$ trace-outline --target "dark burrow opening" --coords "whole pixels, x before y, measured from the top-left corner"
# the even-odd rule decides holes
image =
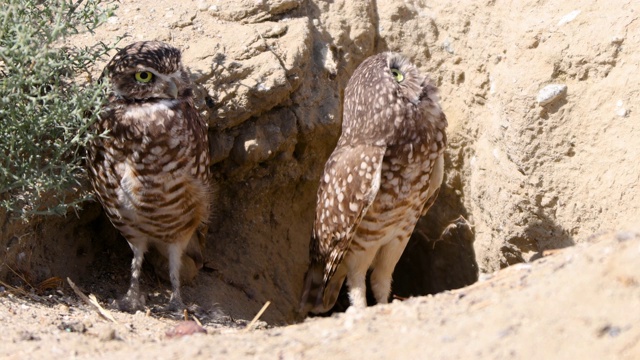
[[[4,262],[34,284],[54,275],[64,280],[68,275],[87,292],[93,293],[106,302],[120,297],[125,293],[129,283],[132,253],[126,242],[112,226],[97,203],[88,203],[78,218],[73,216],[48,220],[37,226],[31,240],[8,246]],[[420,219],[394,272],[391,298],[403,298],[433,294],[470,285],[478,280],[478,268],[473,247],[474,235],[471,226],[465,219],[469,216],[462,203],[460,193],[445,181],[439,197],[426,216]],[[165,303],[170,287],[164,270],[155,269],[151,261],[145,260],[142,281],[146,293],[161,298],[147,299],[151,303]],[[190,289],[192,294],[202,292],[212,283],[206,279],[220,275],[201,271]],[[292,282],[287,285],[293,289],[301,285],[294,281],[301,280],[302,274],[292,270],[291,274],[283,274],[280,280]],[[345,286],[332,312],[345,310],[350,305]],[[300,295],[293,291],[289,293],[279,293],[283,298],[271,298],[281,304],[298,304],[298,300],[288,298]],[[18,286],[24,285],[20,277],[6,271],[0,275],[5,281]],[[228,305],[225,301],[238,302],[233,296],[244,296],[237,293],[223,293],[232,295],[219,297],[220,308],[226,309]],[[229,270],[242,274],[254,259],[247,258],[234,265],[239,268]],[[21,268],[19,260],[22,253],[27,253],[31,267]],[[266,287],[275,286],[267,278],[247,284],[261,284]],[[293,270],[296,260],[300,264],[304,259],[291,257],[289,267]],[[290,322],[278,315],[271,318],[274,323]],[[252,311],[229,313],[234,316],[244,316]],[[198,298],[191,297],[185,300],[199,302]],[[295,312],[297,308],[283,311]],[[375,303],[370,295],[370,304]],[[227,246],[236,246],[231,242]]]

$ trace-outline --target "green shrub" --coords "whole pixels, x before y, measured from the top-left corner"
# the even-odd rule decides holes
[[[15,217],[27,219],[32,215],[64,214],[71,208],[75,208],[90,195],[85,184],[84,153],[83,147],[92,135],[88,131],[104,98],[104,85],[90,81],[91,68],[99,58],[112,48],[104,43],[84,47],[64,45],[69,36],[86,31],[92,32],[111,15],[114,7],[102,0],[50,0],[44,1],[4,0],[0,10],[0,204]]]

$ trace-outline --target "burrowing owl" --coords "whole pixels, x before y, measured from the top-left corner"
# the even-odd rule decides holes
[[[356,69],[345,90],[342,134],[335,149],[326,164],[317,195],[316,215],[310,243],[310,264],[306,277],[301,309],[304,315],[308,312],[321,313],[331,310],[346,277],[351,305],[358,308],[366,307],[365,279],[367,271],[371,270],[371,288],[377,303],[387,303],[390,293],[392,273],[420,216],[425,213],[435,200],[443,178],[446,118],[440,107],[436,89],[406,57],[396,53],[386,52],[368,58]]]
[[[130,288],[119,304],[122,309],[132,311],[144,307],[144,298],[139,291],[139,281],[143,256],[149,245],[154,245],[168,257],[172,290],[169,309],[178,309],[183,307],[180,292],[180,271],[182,254],[186,252],[201,260],[197,237],[198,228],[207,222],[210,210],[210,159],[207,130],[207,124],[194,107],[191,81],[181,62],[180,50],[161,42],[145,41],[134,43],[120,50],[108,64],[103,73],[103,78],[108,78],[111,87],[108,101],[96,125],[98,134],[108,130],[107,137],[97,137],[89,146],[90,179],[97,195],[111,221],[127,240],[134,253]]]

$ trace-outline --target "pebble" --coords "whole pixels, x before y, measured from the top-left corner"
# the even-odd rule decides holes
[[[62,323],[58,325],[58,329],[68,332],[71,332],[82,333],[86,332],[86,325],[81,322],[74,322],[68,323],[62,322]]]
[[[33,333],[28,331],[23,331],[19,332],[19,339],[23,341],[36,341],[40,340],[40,337],[39,337]]]
[[[116,338],[116,334],[115,329],[111,328],[107,328],[100,332],[98,336],[100,341],[106,342],[107,341],[115,340]]]
[[[624,107],[624,104],[622,100],[618,100],[616,104],[616,109],[615,113],[620,117],[627,117],[629,113],[629,110]]]
[[[445,39],[442,44],[441,46],[443,50],[444,50],[450,54],[454,54],[455,52],[452,45],[451,41],[449,39]]]
[[[209,4],[205,1],[200,1],[197,5],[198,10],[201,11],[207,11],[208,7],[209,9]]]
[[[567,86],[563,84],[550,84],[541,89],[538,93],[536,101],[542,106],[549,104],[565,96],[567,92]]]
[[[624,41],[624,37],[618,36],[614,36],[613,38],[612,36],[611,42],[612,44],[621,45]]]
[[[570,22],[576,18],[581,12],[581,10],[575,10],[571,12],[562,17],[559,21],[557,25],[557,26],[561,26],[566,24]]]
[[[272,37],[278,37],[282,36],[287,32],[288,28],[287,24],[283,26],[278,25],[274,27],[267,30],[263,35],[263,37],[267,38]]]

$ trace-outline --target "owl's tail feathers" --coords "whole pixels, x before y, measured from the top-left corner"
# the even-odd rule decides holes
[[[312,262],[309,267],[305,276],[303,292],[299,308],[299,312],[304,318],[309,312],[318,313],[317,310],[323,308],[324,282],[324,273],[323,268],[320,264]]]
[[[316,314],[320,314],[328,312],[335,304],[340,292],[340,289],[346,277],[346,271],[338,271],[325,284],[324,277],[324,265],[319,263],[312,262],[306,274],[305,278],[303,294],[300,303],[299,312],[302,316],[306,316],[310,312]]]

